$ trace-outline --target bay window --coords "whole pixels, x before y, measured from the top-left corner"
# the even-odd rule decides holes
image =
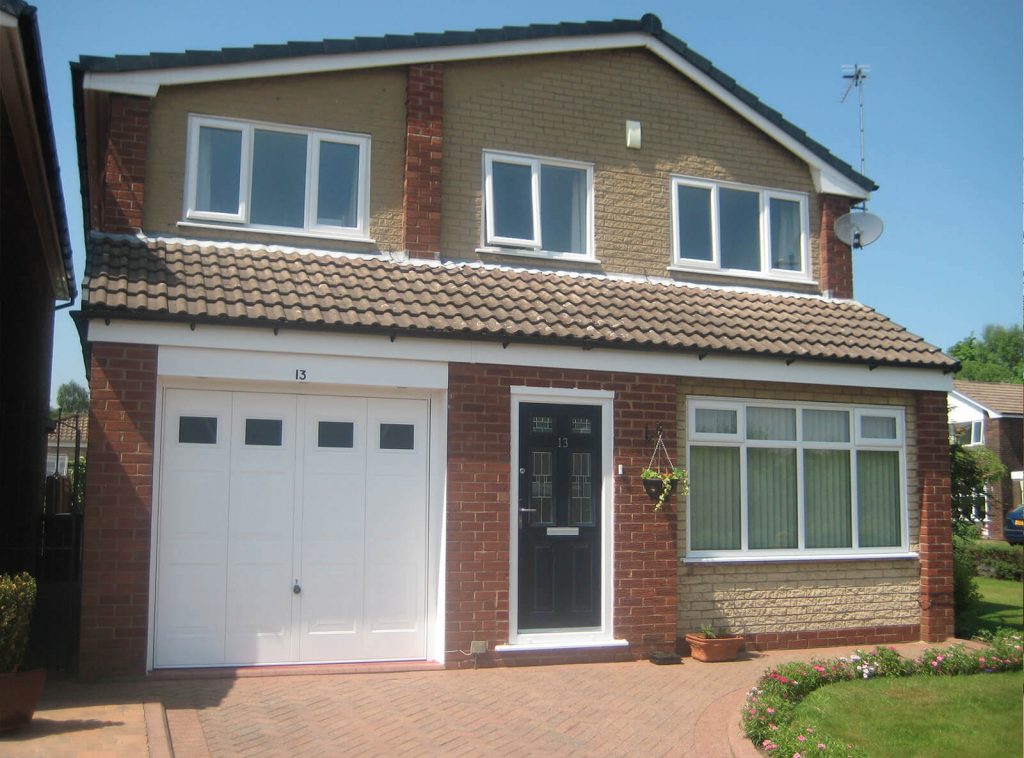
[[[796,193],[678,177],[672,179],[673,265],[682,268],[711,269],[746,276],[754,275],[790,279],[809,279],[807,196]]]
[[[485,229],[487,245],[558,257],[592,258],[592,167],[587,164],[519,155],[488,152],[484,154],[485,186]]]
[[[359,239],[368,237],[369,162],[370,140],[368,136],[213,118],[190,116],[188,137],[185,218],[191,222]]]
[[[690,484],[687,525],[687,559],[802,557],[906,553],[908,548],[904,427],[903,409],[697,398],[688,401],[688,451]]]

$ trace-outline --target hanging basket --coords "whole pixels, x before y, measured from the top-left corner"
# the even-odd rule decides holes
[[[653,509],[658,512],[663,508],[668,497],[676,492],[682,482],[681,493],[686,494],[688,490],[688,481],[686,471],[674,465],[665,445],[663,435],[659,427],[657,442],[648,465],[641,473],[641,477],[645,492],[655,504]],[[663,458],[666,468],[662,469],[659,454]]]
[[[646,493],[654,503],[660,499],[666,487],[669,489],[668,495],[674,494],[677,488],[678,480],[674,479],[665,480],[659,477],[642,478],[643,487]]]

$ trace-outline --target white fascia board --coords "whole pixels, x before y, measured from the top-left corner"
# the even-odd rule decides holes
[[[973,419],[963,418],[957,420],[979,420],[986,417],[991,418],[1000,418],[1002,415],[994,411],[966,395],[955,390],[951,390],[949,394],[950,406],[958,405],[962,407],[965,406],[976,412],[977,416]]]
[[[6,10],[0,8],[0,27],[11,28],[18,28],[18,19],[16,15],[10,13]]]
[[[308,56],[241,63],[118,72],[86,72],[83,84],[84,89],[152,97],[156,95],[160,86],[189,84],[408,65],[426,62],[442,62],[630,48],[646,48],[806,162],[810,168],[815,187],[820,192],[862,199],[869,199],[870,193],[827,163],[809,149],[738,98],[662,42],[641,31],[614,34],[474,44],[444,47]]]
[[[92,319],[88,327],[88,341],[292,354],[376,358],[406,361],[469,363],[662,375],[667,376],[841,386],[862,388],[920,390],[951,392],[953,378],[939,369],[882,366],[871,370],[866,365],[815,360],[794,361],[788,365],[784,358],[720,355],[707,355],[701,360],[697,354],[602,348],[586,350],[575,347],[511,343],[505,348],[500,342],[404,336],[375,335],[316,332],[282,328],[275,336],[272,324],[264,328],[197,324],[193,330],[188,324],[116,320]]]

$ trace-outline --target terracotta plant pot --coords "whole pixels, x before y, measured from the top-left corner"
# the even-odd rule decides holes
[[[0,733],[11,731],[27,726],[31,720],[45,684],[46,669],[37,669],[30,671],[0,674]]]
[[[707,662],[715,662],[735,660],[744,644],[744,637],[737,635],[732,635],[713,638],[708,638],[700,633],[692,633],[686,635],[685,639],[690,646],[692,657],[697,660]]]

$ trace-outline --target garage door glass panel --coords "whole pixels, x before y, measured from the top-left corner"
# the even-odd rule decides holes
[[[245,444],[256,446],[280,446],[282,442],[282,435],[283,425],[281,420],[271,419],[260,419],[248,418],[245,423]]]
[[[217,444],[217,417],[181,416],[179,419],[178,442],[185,444]]]
[[[380,450],[413,450],[415,437],[414,431],[414,425],[408,424],[382,423],[380,426]]]
[[[318,448],[353,448],[354,426],[353,422],[319,421],[318,426]]]

